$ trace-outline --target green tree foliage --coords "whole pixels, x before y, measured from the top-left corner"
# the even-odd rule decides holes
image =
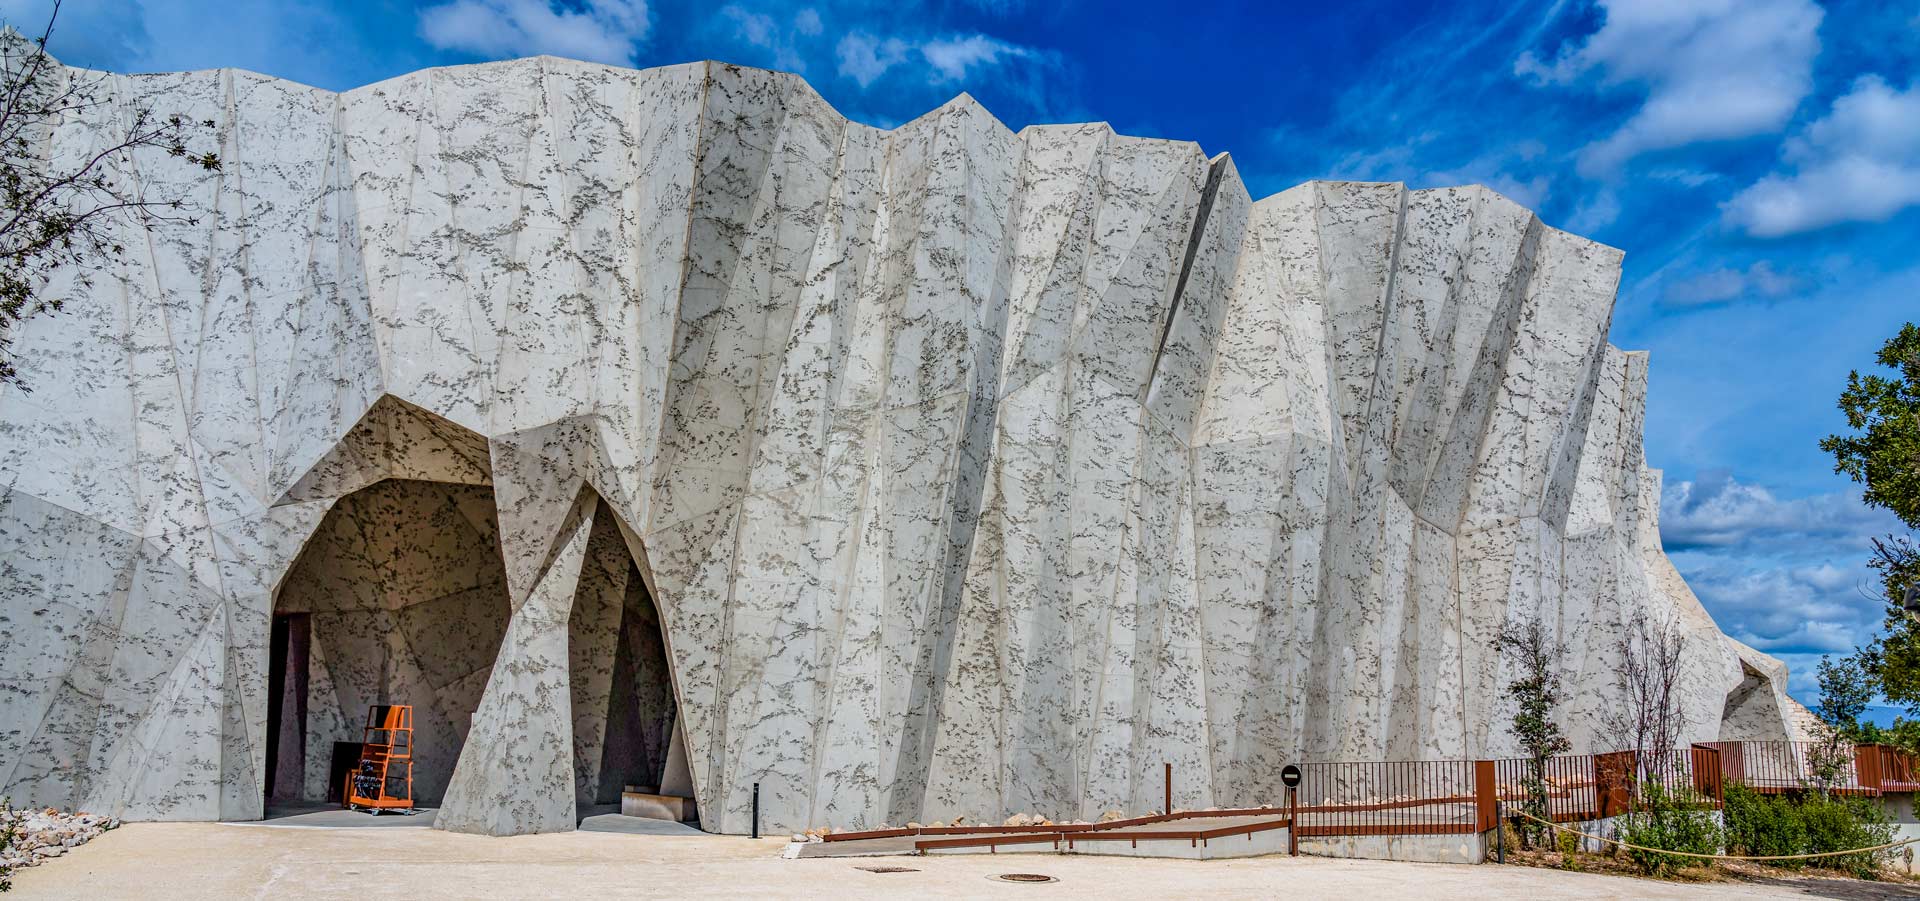
[[[1877,352],[1876,363],[1892,374],[1851,372],[1839,402],[1851,431],[1826,437],[1820,445],[1835,458],[1836,470],[1865,485],[1864,501],[1891,511],[1911,528],[1920,528],[1920,325],[1908,323]],[[1881,579],[1887,610],[1884,634],[1858,651],[1856,664],[1866,675],[1869,688],[1913,713],[1920,708],[1920,617],[1905,606],[1920,583],[1920,550],[1911,537],[1891,536],[1874,542],[1872,565]],[[1911,742],[1920,724],[1897,722],[1894,731]],[[1864,737],[1868,727],[1855,724],[1854,729]]]
[[[1908,322],[1878,353],[1876,359],[1881,366],[1894,370],[1897,377],[1851,372],[1839,403],[1854,433],[1829,436],[1820,443],[1822,448],[1835,456],[1837,470],[1866,485],[1865,501],[1891,510],[1910,527],[1920,529],[1920,327]]]
[[[1883,634],[1860,652],[1862,664],[1874,677],[1880,693],[1894,703],[1908,707],[1910,712],[1920,707],[1920,616],[1905,607],[1908,591],[1920,586],[1920,550],[1910,538],[1891,537],[1883,541],[1875,541],[1872,565],[1882,577],[1888,603]]]
[[[124,252],[115,223],[129,220],[145,228],[161,221],[182,221],[179,201],[150,200],[123,165],[128,158],[149,153],[174,158],[193,169],[213,173],[221,164],[212,152],[194,152],[188,145],[198,129],[213,129],[213,121],[191,123],[177,115],[161,115],[140,107],[118,121],[123,127],[91,136],[91,149],[73,159],[55,157],[50,138],[60,126],[103,119],[94,114],[117,103],[106,75],[61,67],[44,49],[60,10],[57,1],[44,31],[38,39],[28,39],[9,27],[0,33],[0,384],[22,384],[11,344],[21,319],[62,308],[64,298],[52,290],[52,274],[61,269],[73,269],[81,286],[88,284],[84,264],[113,258]]]
[[[1920,755],[1920,719],[1897,717],[1890,726],[1883,727],[1861,718],[1865,709],[1882,689],[1880,674],[1882,668],[1876,655],[1881,653],[1883,642],[1877,642],[1844,658],[1823,658],[1818,670],[1822,701],[1820,712],[1824,720],[1848,742],[1855,744],[1886,744]]]
[[[1847,738],[1857,741],[1862,725],[1861,716],[1873,700],[1875,689],[1871,682],[1871,676],[1858,655],[1836,659],[1831,657],[1823,658],[1816,669],[1821,693],[1820,713],[1825,721]]]
[[[1564,691],[1557,673],[1557,662],[1565,647],[1549,638],[1542,622],[1536,618],[1512,626],[1498,638],[1498,647],[1514,668],[1515,676],[1506,688],[1507,696],[1515,702],[1516,709],[1509,728],[1530,760],[1524,788],[1527,792],[1526,811],[1536,817],[1549,819],[1545,773],[1547,759],[1570,750],[1570,744],[1553,718],[1553,711],[1563,698]],[[1530,846],[1541,839],[1544,827],[1532,820],[1524,820],[1519,832]]]

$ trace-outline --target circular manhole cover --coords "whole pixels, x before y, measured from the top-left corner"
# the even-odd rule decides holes
[[[1040,874],[1024,873],[1010,873],[993,876],[996,880],[1018,883],[1049,883],[1057,881],[1055,877]]]

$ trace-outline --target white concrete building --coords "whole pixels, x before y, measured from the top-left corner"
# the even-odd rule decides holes
[[[757,781],[769,830],[1036,812],[1061,819],[1159,807],[1162,762],[1174,763],[1179,807],[1273,801],[1290,760],[1459,758],[1509,753],[1494,636],[1510,622],[1541,615],[1568,645],[1566,727],[1583,750],[1617,696],[1614,641],[1636,610],[1685,624],[1690,738],[1786,738],[1793,713],[1782,665],[1721,635],[1662,553],[1656,527],[1659,480],[1640,450],[1648,359],[1606,341],[1621,252],[1556,230],[1489,189],[1314,182],[1254,201],[1229,161],[1189,143],[1121,137],[1102,124],[1007,129],[965,95],[891,132],[846,121],[796,76],[708,63],[642,71],[537,58],[420,72],[339,94],[235,70],[113,77],[115,104],[59,126],[46,151],[72,160],[140,105],[217,123],[221,173],[142,155],[121,174],[200,210],[198,222],[126,229],[126,255],[56,281],[71,301],[15,335],[30,391],[0,390],[0,795],[142,819],[255,819],[266,799],[322,796],[334,741],[355,741],[367,704],[415,704],[422,799],[441,805],[439,827],[497,834],[572,829],[575,805],[660,776],[683,753],[706,829],[743,833]]]

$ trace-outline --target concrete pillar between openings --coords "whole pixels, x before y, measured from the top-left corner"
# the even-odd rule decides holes
[[[569,658],[569,620],[589,542],[596,507],[590,494],[569,511],[556,537],[549,564],[514,612],[434,825],[442,830],[498,836],[574,830],[576,823],[573,732]]]

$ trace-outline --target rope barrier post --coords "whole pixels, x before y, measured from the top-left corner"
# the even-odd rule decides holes
[[[760,783],[756,782],[753,786],[752,805],[752,830],[751,837],[756,840],[760,838]]]

